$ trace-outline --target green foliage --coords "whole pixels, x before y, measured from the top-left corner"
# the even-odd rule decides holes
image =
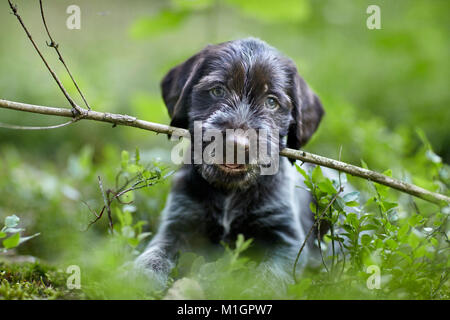
[[[228,299],[260,297],[266,284],[260,281],[260,275],[256,269],[257,264],[244,254],[247,249],[251,246],[252,239],[245,240],[241,233],[232,247],[222,242],[224,251],[220,251],[219,256],[216,260],[206,262],[204,257],[191,252],[187,252],[181,253],[177,264],[172,273],[172,277],[174,280],[186,277],[195,280],[198,285],[197,290],[193,293],[198,296],[200,291],[203,297],[210,299]],[[183,298],[193,298],[188,293],[184,292]],[[262,291],[255,290],[258,286]]]
[[[134,249],[144,240],[151,235],[151,232],[143,232],[143,227],[148,223],[144,219],[133,223],[133,214],[138,209],[132,204],[135,198],[134,195],[135,190],[151,187],[167,179],[173,172],[162,168],[161,164],[154,162],[150,165],[144,166],[141,162],[139,149],[136,147],[134,159],[132,161],[128,151],[123,150],[121,154],[121,169],[116,177],[116,185],[120,183],[120,180],[124,180],[127,182],[119,188],[115,193],[124,193],[120,198],[119,205],[112,207],[119,223],[114,224],[114,235],[125,242]]]
[[[392,176],[449,195],[449,129],[445,124],[450,122],[449,101],[447,1],[380,1],[382,30],[369,30],[365,27],[366,9],[370,1],[347,2],[327,1],[281,1],[190,0],[118,2],[98,0],[97,6],[122,14],[119,20],[93,14],[84,16],[79,36],[64,28],[55,28],[55,38],[70,56],[65,57],[94,110],[126,113],[151,121],[168,123],[169,119],[160,95],[159,82],[169,69],[189,57],[207,44],[250,36],[259,37],[294,59],[301,74],[321,98],[327,113],[306,150],[337,159],[339,146],[343,147],[342,160],[356,165],[364,158],[367,167],[382,172],[390,167]],[[0,131],[0,219],[16,213],[27,230],[41,235],[9,251],[22,255],[34,255],[63,268],[70,264],[80,265],[82,272],[82,290],[88,298],[162,298],[165,292],[149,293],[143,282],[124,279],[125,265],[143,248],[145,240],[154,233],[169,189],[166,179],[157,179],[159,184],[127,193],[111,206],[115,232],[108,233],[108,220],[105,216],[86,230],[104,203],[96,178],[101,175],[106,189],[115,190],[141,171],[142,181],[158,176],[159,164],[149,166],[147,174],[134,160],[150,163],[156,158],[169,163],[171,146],[166,137],[130,128],[116,127],[81,121],[75,125],[53,131]],[[363,180],[348,178],[358,191],[343,190],[325,213],[322,223],[332,223],[334,229],[323,236],[322,250],[328,252],[334,243],[336,251],[333,259],[324,258],[325,267],[305,272],[298,283],[282,294],[267,291],[256,269],[256,263],[244,255],[246,251],[228,248],[216,260],[207,262],[193,254],[182,253],[173,277],[175,282],[186,275],[198,282],[204,298],[383,298],[449,298],[448,265],[448,208],[442,208]],[[65,101],[45,72],[39,59],[30,59],[30,50],[24,50],[23,32],[6,9],[0,12],[0,65],[3,72],[12,76],[0,78],[3,98],[46,105],[65,105]],[[297,187],[313,190],[317,203],[310,206],[318,216],[339,191],[339,181],[325,178],[319,168],[311,172],[303,172],[306,184]],[[36,278],[23,278],[19,288],[12,277],[2,280],[0,297],[9,298],[53,297],[55,292],[42,295],[32,288],[41,284]],[[55,119],[4,110],[0,110],[2,122],[51,125]],[[369,290],[366,285],[367,265],[379,265],[382,277],[381,290]],[[34,4],[22,0],[19,5],[30,26],[41,23]],[[0,239],[10,247],[22,239],[18,232],[2,233]],[[67,75],[56,70],[67,89],[76,98],[76,91]],[[49,7],[48,17],[65,10],[65,4],[54,2]],[[11,63],[11,48],[16,48],[14,59],[22,63]],[[121,150],[132,150],[139,145],[140,154]],[[35,40],[44,43],[37,31]],[[348,251],[343,255],[339,244]],[[341,175],[343,185],[347,176]]]
[[[297,165],[297,169],[305,178],[304,185],[312,191],[315,201],[311,205],[312,210],[321,223],[328,223],[331,227],[324,237],[321,247],[323,265],[320,272],[313,272],[289,289],[292,295],[302,298],[355,298],[359,297],[393,299],[449,299],[450,287],[448,279],[449,263],[447,250],[449,243],[447,235],[450,207],[436,208],[429,213],[410,212],[408,206],[415,205],[414,199],[405,204],[391,200],[388,187],[369,182],[373,189],[366,194],[365,202],[357,190],[341,194],[337,193],[346,178],[344,174],[340,174],[339,180],[331,179],[323,175],[319,166],[306,170]],[[381,287],[377,289],[366,287],[366,281],[371,273],[367,271],[370,266],[377,266],[381,273]],[[428,164],[441,164],[436,157],[427,156]],[[443,183],[438,174],[435,182]],[[425,153],[429,155],[431,151],[429,144]],[[384,174],[391,176],[392,172],[388,169]],[[336,294],[345,289],[345,294]],[[434,169],[441,170],[439,165]],[[333,291],[328,287],[333,285]]]
[[[5,253],[8,249],[12,249],[29,240],[39,235],[39,233],[33,234],[35,235],[25,237],[21,237],[20,232],[25,230],[22,228],[18,228],[19,223],[21,219],[15,215],[5,217],[4,226],[0,232],[0,239],[7,238],[2,241],[3,246],[3,250]]]

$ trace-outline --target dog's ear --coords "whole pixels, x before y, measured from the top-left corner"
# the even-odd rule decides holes
[[[292,121],[289,128],[287,143],[287,147],[295,149],[298,149],[306,144],[316,130],[325,112],[318,97],[310,88],[299,74],[293,62],[290,67],[291,79],[291,87],[289,91],[293,107],[292,112]]]
[[[204,60],[204,53],[203,51],[190,58],[186,61],[175,67],[170,70],[161,82],[162,95],[170,116],[171,118],[171,126],[183,128],[188,128],[188,116],[190,100],[190,95],[193,87],[200,76],[200,70]]]

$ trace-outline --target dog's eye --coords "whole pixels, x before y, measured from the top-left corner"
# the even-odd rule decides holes
[[[279,107],[279,104],[277,100],[273,97],[268,97],[265,102],[265,106],[268,108],[273,109],[275,109]]]
[[[225,90],[221,87],[215,87],[210,90],[211,95],[218,98],[221,98],[225,96]]]

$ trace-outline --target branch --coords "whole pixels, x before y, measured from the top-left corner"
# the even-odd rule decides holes
[[[303,151],[286,148],[280,151],[280,155],[305,162],[311,163],[343,172],[375,182],[439,205],[443,205],[450,204],[450,197],[437,193],[429,191],[415,185],[398,180],[376,172],[339,161],[328,158]],[[169,126],[138,119],[128,115],[98,112],[90,110],[83,113],[82,119],[106,122],[116,125],[130,126],[158,133],[183,137],[190,138],[189,130]],[[0,108],[3,108],[41,114],[73,118],[71,110],[64,108],[57,108],[27,104],[0,99]]]
[[[131,126],[155,132],[186,137],[190,138],[189,132],[185,130],[142,120],[126,115],[97,112],[91,110],[63,59],[58,49],[58,45],[53,40],[46,23],[42,2],[42,0],[39,1],[40,5],[42,20],[48,36],[51,42],[48,45],[56,50],[60,60],[65,67],[76,87],[86,104],[88,111],[77,105],[67,92],[55,73],[46,61],[18,13],[17,6],[13,5],[11,0],[8,0],[12,12],[18,20],[32,44],[61,90],[72,107],[72,110],[19,103],[0,99],[0,107],[29,112],[67,117],[71,117],[73,121],[60,125],[42,128],[36,127],[24,127],[3,125],[3,127],[7,127],[19,129],[48,129],[61,127],[83,119],[93,120],[113,123],[115,125],[122,125]],[[302,151],[287,148],[280,151],[280,155],[299,160],[338,170],[356,176],[373,181],[437,204],[441,204],[450,203],[450,198],[444,195],[432,192],[408,183],[397,180],[379,173],[338,161]]]
[[[66,90],[59,79],[56,74],[49,65],[33,39],[30,33],[26,27],[21,17],[18,13],[17,5],[12,4],[11,0],[8,0],[9,5],[14,15],[18,20],[30,41],[43,62],[47,68],[60,89],[72,107],[74,111],[74,115],[78,115],[83,114],[83,109],[75,103]]]
[[[46,31],[48,36],[50,40],[50,43],[47,43],[48,46],[54,48],[56,52],[61,63],[62,63],[70,77],[77,90],[85,104],[88,110],[92,110],[91,109],[88,103],[80,89],[77,83],[69,69],[59,50],[59,44],[54,41],[51,35],[47,25],[44,13],[43,7],[42,0],[40,0],[40,8],[42,20]]]
[[[343,190],[342,186],[341,185],[338,191],[333,197],[330,201],[325,208],[317,218],[316,220],[309,230],[307,235],[304,240],[298,252],[294,263],[293,270],[293,278],[295,283],[297,283],[296,272],[297,265],[301,254],[304,248],[314,229],[320,222],[326,212],[331,206]],[[318,236],[319,246],[320,248],[320,241],[322,240]],[[318,204],[317,207],[318,209]],[[325,266],[327,269],[326,265]]]

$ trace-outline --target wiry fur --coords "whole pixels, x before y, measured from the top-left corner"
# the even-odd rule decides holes
[[[295,256],[313,222],[313,216],[308,206],[313,199],[307,191],[296,186],[303,185],[301,176],[287,159],[283,158],[279,160],[279,171],[274,175],[260,175],[261,163],[249,165],[249,170],[243,173],[230,175],[213,164],[192,164],[182,166],[174,177],[172,190],[162,215],[162,222],[157,233],[143,254],[137,259],[136,264],[161,282],[165,280],[174,263],[176,252],[186,250],[204,253],[211,248],[221,248],[220,241],[233,243],[239,233],[254,240],[254,251],[259,253],[263,260],[260,266],[268,278],[289,280]],[[203,121],[203,130],[216,129],[223,132],[227,129],[264,129],[278,134],[268,138],[268,146],[276,144],[280,150],[286,146],[298,148],[306,143],[316,129],[323,114],[323,110],[319,100],[299,75],[293,62],[265,43],[256,39],[244,39],[207,47],[184,63],[171,70],[162,82],[163,96],[172,119],[172,125],[187,128],[193,133],[194,121]],[[299,270],[308,262],[314,249],[312,238],[303,252],[299,265]],[[208,91],[220,83],[226,90],[226,95],[221,99],[213,99]],[[265,108],[264,102],[268,94],[276,96],[280,106],[275,110]]]

